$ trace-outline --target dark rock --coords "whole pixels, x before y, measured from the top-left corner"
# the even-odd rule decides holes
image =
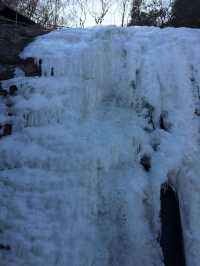
[[[15,68],[17,66],[13,65],[5,64],[6,65],[1,65],[0,70],[0,80],[5,80],[10,79],[14,76]]]
[[[38,74],[38,70],[35,65],[33,59],[31,62],[31,66],[29,66],[31,60],[22,60],[19,56],[20,53],[24,48],[27,44],[34,40],[34,38],[38,36],[49,32],[40,26],[36,25],[22,26],[23,25],[11,24],[0,21],[0,80],[6,80],[12,78],[16,67],[20,67],[28,75],[34,75]]]
[[[10,96],[16,96],[16,94],[18,89],[16,85],[12,85],[11,87],[10,85],[9,92]]]
[[[8,92],[6,90],[0,89],[0,96],[2,96],[6,97],[8,94]]]
[[[8,245],[0,244],[0,250],[10,251],[11,249],[10,245]]]
[[[33,58],[29,58],[25,60],[21,60],[19,64],[19,66],[24,72],[26,77],[27,76],[41,76],[41,69],[40,65],[38,66],[35,62]]]
[[[8,112],[7,114],[8,116],[12,116],[15,115],[11,112]]]
[[[196,116],[200,116],[200,109],[198,108],[196,108],[194,113]]]
[[[3,128],[3,136],[7,136],[12,134],[12,125],[8,123],[4,125]]]

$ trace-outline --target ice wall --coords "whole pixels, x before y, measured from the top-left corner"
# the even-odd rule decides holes
[[[18,87],[17,96],[0,98],[1,116],[1,123],[10,122],[13,126],[13,134],[0,139],[0,197],[1,201],[0,216],[0,243],[10,250],[0,250],[1,266],[45,266],[162,266],[162,254],[158,240],[160,229],[160,188],[163,183],[168,181],[179,194],[184,234],[187,266],[198,266],[200,245],[199,228],[200,201],[199,160],[200,70],[200,31],[187,29],[128,28],[107,27],[82,30],[78,29],[67,29],[59,30],[38,38],[23,51],[21,58],[34,58],[42,71],[42,77],[25,77],[20,75],[2,84],[6,91],[12,84]],[[3,105],[9,101],[13,116],[7,117],[8,111]],[[148,163],[146,170],[144,164]]]

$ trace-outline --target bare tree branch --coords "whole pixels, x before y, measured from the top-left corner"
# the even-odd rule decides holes
[[[102,24],[103,21],[105,17],[110,9],[112,5],[112,0],[99,0],[99,3],[97,3],[97,7],[99,4],[99,9],[94,8],[94,7],[90,10],[90,14],[94,20],[96,24]]]

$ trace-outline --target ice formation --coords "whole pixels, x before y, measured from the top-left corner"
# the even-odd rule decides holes
[[[168,182],[178,194],[180,206],[187,266],[199,266],[200,256],[200,218],[199,139],[200,91],[200,30],[161,28],[131,27],[127,29],[115,27],[104,27],[88,29],[64,29],[53,32],[38,38],[22,52],[21,58],[34,58],[36,63],[41,67],[42,73],[41,77],[26,77],[18,70],[15,78],[1,83],[5,91],[12,85],[17,85],[17,96],[0,100],[0,123],[13,123],[13,133],[9,136],[0,139],[0,242],[7,250],[0,251],[1,266],[163,266],[163,257],[158,238],[160,230],[160,191],[163,184]],[[13,116],[8,117],[4,101],[10,101]]]

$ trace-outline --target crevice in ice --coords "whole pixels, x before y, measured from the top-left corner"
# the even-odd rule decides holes
[[[144,128],[145,131],[150,132],[154,131],[156,129],[155,120],[154,122],[154,117],[155,107],[153,106],[149,103],[145,101],[144,100],[142,106],[144,110],[144,117],[146,120],[148,125]]]
[[[168,116],[168,112],[166,111],[162,111],[161,116],[160,114],[160,119],[159,123],[160,125],[160,129],[161,129],[168,132],[171,129],[172,125],[169,120]]]
[[[53,78],[54,74],[54,68],[52,66],[51,71],[51,75]]]
[[[42,74],[42,59],[39,59],[38,66],[38,70],[41,77]]]
[[[151,168],[151,157],[149,155],[145,154],[144,154],[140,160],[140,162],[143,167],[145,171],[149,172]]]
[[[165,266],[185,266],[185,258],[183,238],[181,220],[178,196],[171,186],[166,182],[161,188],[160,196],[161,204],[161,209],[160,213],[161,221],[161,236],[160,243],[162,248]]]

